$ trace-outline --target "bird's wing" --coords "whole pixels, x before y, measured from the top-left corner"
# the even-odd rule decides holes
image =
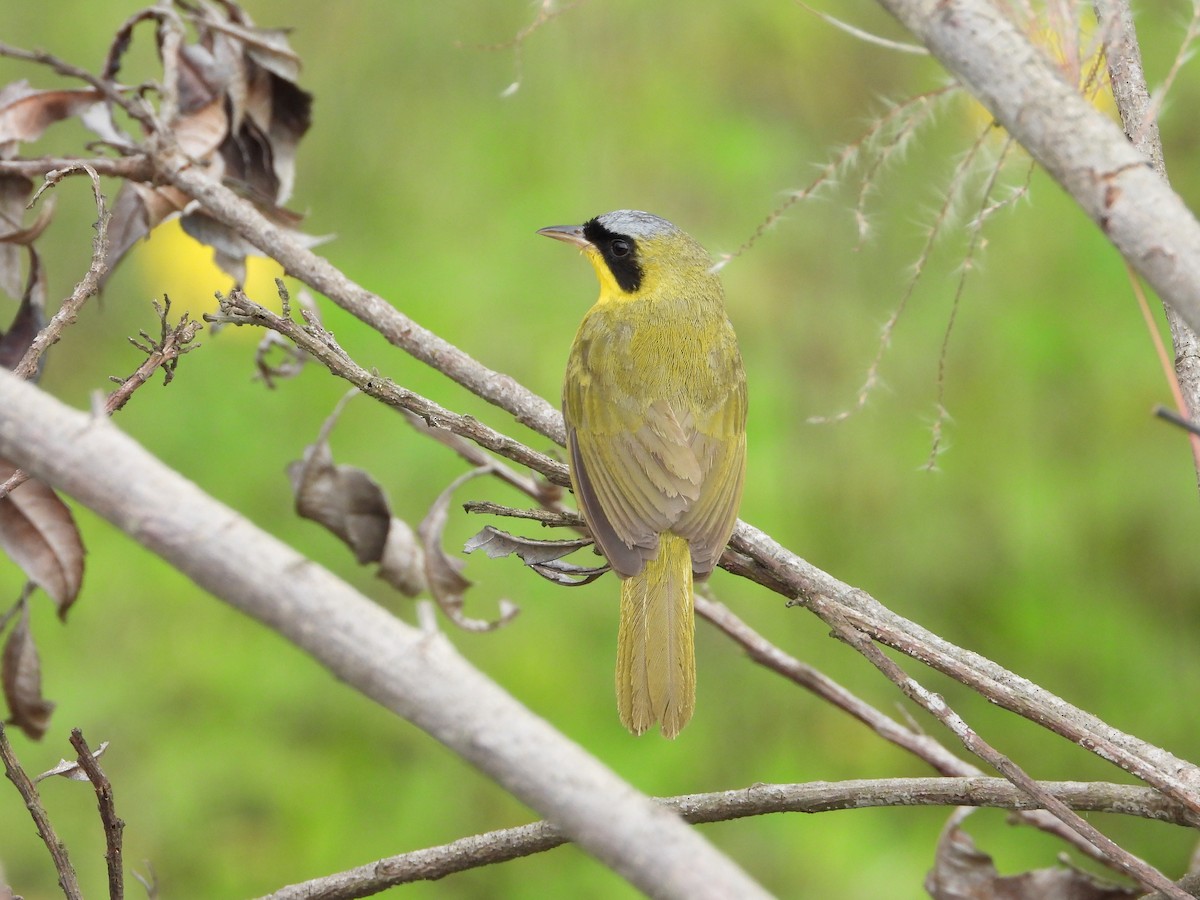
[[[615,570],[624,577],[639,573],[645,560],[656,555],[659,534],[669,529],[699,496],[703,474],[688,436],[669,404],[659,400],[637,416],[622,416],[619,404],[606,404],[601,408],[589,401],[585,390],[573,405],[569,388],[563,402],[569,426],[568,438],[577,495],[585,517],[601,549]],[[637,418],[643,419],[641,426],[633,427]]]
[[[706,415],[698,416],[689,444],[702,472],[699,495],[685,510],[672,530],[688,540],[692,555],[693,570],[697,577],[704,577],[712,571],[720,557],[736,523],[744,482],[746,450],[745,425],[747,405],[746,385],[739,358],[734,357],[728,377],[734,388]]]

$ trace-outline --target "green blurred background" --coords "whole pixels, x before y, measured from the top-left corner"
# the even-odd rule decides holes
[[[928,472],[940,351],[977,199],[962,203],[908,305],[867,408],[838,425],[807,423],[851,406],[957,164],[988,120],[962,97],[871,183],[872,239],[860,245],[853,214],[861,183],[854,171],[789,214],[724,273],[751,385],[750,468],[742,516],[802,555],[940,634],[992,658],[1123,729],[1198,761],[1200,510],[1187,441],[1149,413],[1170,396],[1118,256],[1051,182],[1035,174],[1028,199],[993,219],[968,276],[945,360],[946,450]],[[337,235],[320,251],[352,277],[488,365],[555,399],[568,345],[596,287],[586,263],[533,231],[631,205],[673,219],[717,253],[737,249],[790,190],[800,188],[892,102],[947,82],[936,63],[857,42],[792,3],[754,1],[702,16],[691,3],[596,2],[572,8],[513,48],[499,48],[534,17],[529,3],[249,2],[257,24],[289,26],[314,102],[314,127],[300,148],[296,198],[310,233]],[[45,741],[13,740],[27,769],[40,772],[68,753],[70,727],[105,741],[131,868],[154,871],[164,897],[236,897],[532,818],[529,811],[420,732],[347,689],[282,640],[222,605],[84,509],[77,510],[91,555],[83,595],[64,628],[40,595],[33,612],[47,695],[59,704]],[[612,692],[617,590],[612,578],[572,591],[550,588],[509,560],[469,559],[469,614],[491,617],[501,596],[517,601],[523,614],[495,634],[449,634],[475,664],[645,792],[669,795],[781,782],[929,774],[927,768],[839,713],[752,664],[707,626],[698,627],[699,712],[678,741],[629,737],[617,723]],[[226,329],[185,359],[172,386],[147,385],[119,417],[119,426],[207,490],[411,621],[413,605],[358,568],[336,540],[294,515],[284,468],[313,438],[344,386],[313,366],[272,392],[253,380],[254,332]],[[702,829],[769,889],[788,897],[918,897],[946,811],[901,809],[758,818]],[[149,301],[165,293],[198,316],[229,283],[170,225],[137,248],[49,358],[43,387],[80,408],[140,361],[124,337],[156,327]],[[414,524],[463,464],[382,407],[356,399],[332,437],[337,460],[365,467],[386,487],[397,514]],[[715,595],[774,641],[890,713],[913,713],[923,728],[944,735],[811,615],[754,586],[718,572]],[[633,890],[573,847],[401,890],[414,897],[631,897]],[[907,669],[946,697],[983,736],[1038,778],[1122,779],[1122,773],[909,661]],[[136,3],[9,3],[0,39],[98,68],[111,34]],[[326,323],[359,362],[447,406],[551,448],[321,300]],[[101,833],[88,788],[52,780],[41,791],[92,897],[104,892]],[[85,270],[94,215],[85,182],[60,186],[57,219],[42,244],[55,299]],[[15,792],[0,790],[0,859],[15,890],[33,899],[57,893],[49,861]],[[985,810],[967,824],[1004,873],[1051,864],[1062,846]],[[1189,200],[1197,195],[1194,69],[1184,68],[1163,115],[1173,184]],[[1093,815],[1107,834],[1176,877],[1184,870],[1195,836],[1160,824]],[[1169,68],[1186,23],[1184,4],[1158,6],[1142,23],[1149,78],[1157,84]],[[837,0],[824,8],[880,35],[905,37],[879,9]],[[127,79],[152,75],[152,33],[139,29]],[[0,60],[0,82],[63,83],[46,72]],[[68,151],[86,137],[69,124],[29,151]],[[452,548],[485,523],[456,514],[449,529]],[[517,499],[500,487],[476,481],[459,498]],[[269,302],[271,267],[252,268],[251,294]],[[0,561],[0,596],[16,598],[21,577]],[[1025,179],[1018,161],[1005,183]],[[0,322],[16,306],[0,298]]]

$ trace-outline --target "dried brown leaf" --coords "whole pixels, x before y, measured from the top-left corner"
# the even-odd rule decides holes
[[[223,94],[211,98],[208,102],[177,118],[171,125],[171,131],[183,152],[210,168],[208,172],[216,179],[223,174],[222,167],[211,168],[215,153],[229,137],[229,119],[225,107]]]
[[[34,141],[40,137],[49,126],[64,119],[80,115],[103,99],[101,93],[94,88],[35,91],[25,80],[7,84],[0,92],[0,158],[11,152],[16,143]]]
[[[210,20],[210,25],[215,29],[236,38],[244,48],[246,54],[256,65],[285,81],[295,82],[300,75],[301,63],[299,56],[292,49],[288,41],[290,29],[258,27],[238,24],[230,21],[220,22]]]
[[[247,109],[248,123],[252,123],[265,138],[266,158],[276,186],[271,194],[276,204],[286,203],[292,192],[294,181],[296,148],[311,124],[312,95],[276,73],[259,70],[254,72],[247,97]]]
[[[456,479],[437,497],[426,516],[419,525],[418,532],[424,550],[426,582],[434,598],[448,618],[466,631],[489,631],[506,624],[519,612],[519,608],[506,599],[501,601],[499,618],[491,621],[468,617],[463,614],[464,594],[473,584],[461,574],[465,564],[461,558],[449,556],[443,548],[444,532],[448,519],[448,512],[454,491],[471,479],[492,472],[488,466],[470,471]]]
[[[377,562],[382,559],[391,521],[390,511],[386,497],[377,483],[363,470],[351,466],[335,464],[324,433],[316,443],[306,448],[302,460],[291,463],[288,467],[298,514],[322,524],[350,547],[359,563]]]
[[[197,40],[179,45],[173,67],[178,113],[168,127],[182,150],[204,167],[207,175],[234,188],[256,205],[261,212],[307,247],[315,246],[328,238],[305,235],[293,230],[301,217],[281,207],[291,193],[294,178],[296,146],[310,125],[311,95],[294,84],[300,65],[282,30],[256,28],[237,3],[180,4],[197,31]],[[113,208],[109,273],[132,246],[168,216],[181,212],[183,229],[195,239],[213,248],[215,262],[239,284],[245,282],[245,259],[259,252],[233,230],[188,206],[188,200],[170,189],[145,185],[124,186]],[[136,24],[146,18],[161,18],[161,13],[137,14],[125,23],[111,46],[105,72],[116,72]]]
[[[20,615],[5,643],[0,662],[0,681],[10,714],[9,722],[18,726],[30,739],[37,740],[44,735],[55,704],[42,696],[41,687],[40,661],[30,627],[28,604],[22,600]]]
[[[52,197],[42,205],[41,210],[33,223],[28,226],[20,227],[0,233],[0,243],[15,245],[30,246],[42,233],[48,225],[53,216],[55,201]]]
[[[182,211],[192,201],[185,194],[170,186],[154,187],[146,184],[125,181],[120,189],[112,208],[109,229],[110,248],[106,260],[106,270],[100,282],[102,288],[122,258],[138,241],[147,236],[152,229],[169,217]]]
[[[73,760],[60,759],[59,763],[51,769],[41,773],[31,779],[35,783],[39,782],[53,776],[57,776],[76,781],[90,781],[89,777],[80,765],[77,759]],[[109,741],[104,741],[90,755],[95,759],[99,759],[109,747]]]
[[[1000,876],[990,855],[978,849],[970,836],[961,829],[961,822],[970,811],[958,810],[951,817],[939,838],[934,867],[926,877],[925,888],[934,900],[1115,900],[1140,896],[1142,892],[1105,882],[1079,870],[1060,866],[1035,870],[1012,876]]]
[[[44,323],[44,311],[47,286],[45,271],[34,248],[29,245],[30,268],[29,279],[20,304],[7,332],[0,333],[0,368],[11,370],[15,368],[31,345]],[[44,360],[43,356],[38,363],[38,375]]]
[[[587,567],[565,562],[562,558],[595,542],[590,539],[541,540],[510,534],[486,525],[481,531],[466,542],[464,552],[469,553],[481,549],[492,559],[515,555],[541,576],[555,583],[567,586],[576,586],[589,583],[610,570],[607,565]]]
[[[197,8],[190,17],[198,29],[199,42],[180,49],[180,96],[190,101],[219,97],[230,118],[220,149],[227,179],[270,204],[282,205],[290,196],[294,180],[295,149],[310,125],[312,96],[296,85],[301,60],[288,43],[286,30],[254,27],[246,13],[234,4],[224,4],[224,17],[215,6]],[[190,109],[181,98],[181,109]]]
[[[32,180],[20,175],[4,174],[0,176],[0,230],[7,232],[21,232],[27,205],[33,193],[34,187]],[[23,282],[20,247],[15,244],[0,243],[0,290],[12,298],[21,295]]]
[[[31,478],[0,500],[0,546],[33,582],[43,589],[55,603],[60,618],[65,618],[81,587],[85,551],[80,534],[70,510],[47,485]],[[0,483],[17,471],[9,462],[0,459]]]
[[[591,539],[540,540],[507,533],[489,525],[484,527],[479,533],[467,541],[464,550],[469,553],[482,548],[489,558],[499,558],[510,555],[516,555],[527,564],[541,563],[557,560],[581,548],[594,544]]]

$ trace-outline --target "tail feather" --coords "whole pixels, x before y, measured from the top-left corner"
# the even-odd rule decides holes
[[[693,592],[691,556],[686,539],[667,533],[660,536],[659,552],[655,559],[647,561],[641,573],[622,582],[616,680],[619,716],[623,724],[634,734],[642,734],[658,721],[664,737],[674,738],[690,719],[694,709],[695,682]]]

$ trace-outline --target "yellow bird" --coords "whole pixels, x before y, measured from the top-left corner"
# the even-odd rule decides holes
[[[620,210],[595,217],[581,226],[551,226],[537,233],[578,246],[594,266],[600,285],[599,299],[585,315],[570,353],[562,391],[573,490],[595,542],[622,581],[616,684],[620,721],[636,735],[659,721],[662,735],[673,739],[693,715],[695,690],[693,578],[706,579],[717,563],[735,526],[744,480],[747,395],[744,370],[736,338],[725,311],[723,290],[704,247],[676,226],[644,211]]]

